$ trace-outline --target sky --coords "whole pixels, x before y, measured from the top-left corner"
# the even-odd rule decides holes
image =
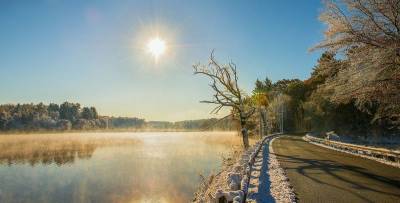
[[[232,61],[238,66],[239,84],[246,92],[250,93],[257,78],[263,79],[267,76],[274,81],[285,78],[307,79],[319,56],[319,52],[310,53],[309,49],[323,39],[324,25],[317,19],[323,6],[320,0],[262,0],[240,1],[222,0],[182,1],[178,0],[92,1],[63,1],[59,0],[27,1],[0,1],[0,103],[47,103],[77,102],[84,106],[95,106],[100,115],[115,116],[131,116],[153,120],[177,121],[224,116],[225,110],[218,115],[209,114],[214,106],[198,102],[202,100],[213,99],[207,78],[193,75],[192,65],[196,63],[206,63],[212,49],[217,59],[221,63]],[[166,52],[156,61],[145,49],[147,42],[155,37],[159,37],[166,42]]]

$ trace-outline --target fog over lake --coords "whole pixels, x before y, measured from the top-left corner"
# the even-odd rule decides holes
[[[189,202],[200,180],[199,174],[207,175],[221,166],[223,156],[231,152],[233,146],[240,144],[241,139],[232,132],[169,132],[119,133],[79,133],[57,134],[7,135],[0,135],[0,202]]]

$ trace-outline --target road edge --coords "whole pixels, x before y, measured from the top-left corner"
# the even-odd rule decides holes
[[[398,168],[400,168],[400,164],[391,162],[381,159],[369,156],[368,156],[361,154],[349,151],[339,149],[322,144],[315,142],[312,141],[306,138],[306,136],[303,136],[302,139],[308,143],[318,146],[333,150],[340,152],[346,153],[349,154],[360,157],[371,160],[381,163],[386,165],[391,166]]]
[[[293,187],[290,183],[289,179],[283,168],[281,167],[273,149],[272,145],[275,139],[276,139],[282,136],[280,136],[274,138],[269,141],[269,157],[268,170],[268,174],[270,178],[271,185],[270,186],[270,192],[276,202],[294,203],[297,202],[296,196]]]

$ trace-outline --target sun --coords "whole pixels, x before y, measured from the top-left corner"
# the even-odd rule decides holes
[[[161,55],[165,53],[166,49],[166,42],[160,38],[158,37],[156,37],[152,39],[147,43],[147,49],[148,53],[150,53],[155,59],[157,61]]]

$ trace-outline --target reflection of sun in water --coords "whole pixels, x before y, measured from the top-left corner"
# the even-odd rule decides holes
[[[166,45],[165,41],[159,38],[160,37],[156,37],[152,39],[147,43],[147,49],[148,53],[150,53],[154,57],[157,62],[158,60],[158,59],[164,52],[165,54],[166,49]]]

